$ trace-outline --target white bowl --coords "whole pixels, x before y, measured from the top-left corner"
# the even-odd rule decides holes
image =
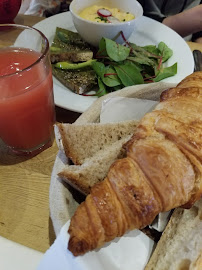
[[[136,20],[143,15],[143,10],[141,5],[135,0],[105,0],[101,1],[97,0],[73,0],[70,5],[70,11],[72,15],[73,22],[76,29],[82,38],[90,44],[97,47],[102,37],[106,37],[107,38],[112,39],[119,43],[123,43],[124,41],[120,34],[121,30],[127,40],[135,29]],[[115,7],[126,12],[128,11],[134,15],[136,19],[129,21],[117,23],[103,23],[93,22],[82,18],[78,15],[81,11],[87,7],[91,6],[94,5],[101,5],[109,7]]]

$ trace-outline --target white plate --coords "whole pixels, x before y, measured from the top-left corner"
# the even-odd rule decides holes
[[[173,56],[167,61],[166,65],[170,66],[176,62],[178,63],[178,71],[176,75],[172,77],[168,78],[164,80],[165,82],[176,83],[180,82],[183,78],[192,73],[194,69],[194,62],[191,50],[185,41],[175,32],[171,29],[161,23],[151,19],[144,16],[137,20],[136,28],[131,36],[129,40],[134,43],[141,46],[148,45],[156,45],[162,41],[166,43],[173,51]],[[86,97],[78,95],[74,93],[61,84],[59,81],[54,78],[54,90],[55,104],[60,107],[74,111],[79,112],[83,112],[95,101],[96,97]],[[76,31],[73,24],[71,14],[70,12],[65,12],[48,18],[34,25],[34,27],[43,32],[49,40],[50,44],[52,43],[55,32],[57,26],[68,29],[72,31]]]

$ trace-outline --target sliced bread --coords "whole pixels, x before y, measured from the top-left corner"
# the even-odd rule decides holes
[[[202,270],[202,198],[190,209],[185,209],[177,208],[174,212],[153,253],[145,269],[146,270]]]
[[[87,158],[82,165],[67,165],[58,175],[65,181],[80,191],[85,194],[89,193],[92,186],[98,182],[103,180],[106,176],[109,169],[111,165],[115,160],[119,158],[123,158],[125,154],[125,150],[123,146],[131,137],[133,135],[129,135],[113,143],[105,149],[100,150],[94,155],[90,158]]]
[[[75,165],[80,165],[84,163],[86,159],[90,158],[94,155],[99,151],[105,149],[113,143],[120,140],[124,137],[133,134],[138,123],[138,121],[134,120],[125,121],[116,123],[111,123],[103,124],[99,123],[77,124],[59,124],[57,125],[59,129],[61,136],[64,149],[66,156],[72,160]]]

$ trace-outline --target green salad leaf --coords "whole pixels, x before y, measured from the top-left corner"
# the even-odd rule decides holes
[[[143,78],[140,72],[136,66],[136,65],[129,61],[126,62],[121,64],[115,65],[114,64],[115,71],[116,69],[117,74],[121,81],[124,86],[129,86],[139,84],[143,84],[144,82]]]
[[[168,47],[164,42],[160,42],[158,45],[158,48],[161,53],[162,56],[162,60],[163,58],[162,62],[166,62],[173,54],[173,51],[169,48]]]
[[[166,78],[173,76],[177,73],[177,63],[173,64],[172,66],[164,68],[162,68],[156,72],[156,77],[154,78],[154,82],[158,82]]]
[[[108,93],[106,87],[102,81],[100,77],[98,77],[98,81],[99,91],[97,91],[97,96],[100,97]]]
[[[104,77],[103,80],[104,84],[110,87],[114,87],[120,85],[121,83],[120,77],[118,75],[117,77],[116,70],[111,66],[106,66],[105,71]]]
[[[98,62],[94,62],[93,61],[92,66],[97,75],[102,79],[104,79],[105,67],[104,63],[100,62],[96,61]]]
[[[143,48],[147,53],[151,53],[149,55],[150,57],[154,57],[155,55],[155,57],[159,56],[159,49],[154,45],[146,45],[148,46],[144,46]]]
[[[127,43],[123,45],[118,44],[114,41],[106,38],[102,38],[99,45],[99,49],[96,56],[97,62],[92,63],[92,66],[96,73],[98,77],[99,85],[99,89],[100,89],[105,87],[105,91],[108,92],[115,91],[124,87],[134,85],[153,82],[157,82],[166,78],[173,76],[177,73],[177,63],[176,63],[169,67],[164,67],[163,64],[173,55],[173,51],[163,42],[160,42],[157,46],[153,45],[149,45],[141,47],[133,43]],[[100,87],[102,81],[103,85]]]
[[[108,56],[113,60],[117,62],[118,62],[122,61],[126,59],[130,52],[130,48],[123,46],[119,44],[112,40],[106,38],[102,38],[101,41],[100,48],[102,51],[105,50]]]

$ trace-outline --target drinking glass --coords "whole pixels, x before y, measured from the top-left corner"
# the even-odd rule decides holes
[[[31,27],[13,24],[1,24],[0,27],[0,137],[12,152],[19,155],[33,155],[37,154],[51,145],[53,140],[53,127],[55,120],[55,112],[53,92],[53,87],[52,74],[49,53],[49,43],[46,37],[38,30]]]

